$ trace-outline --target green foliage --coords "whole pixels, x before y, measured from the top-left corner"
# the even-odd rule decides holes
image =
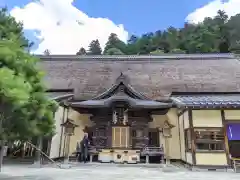
[[[8,15],[6,9],[1,9],[0,12],[0,66],[0,139],[10,140],[15,139],[28,139],[35,136],[48,136],[54,133],[54,113],[57,107],[56,102],[49,100],[45,94],[46,89],[45,88],[42,81],[43,73],[37,69],[37,65],[38,59],[25,51],[25,49],[28,45],[28,41],[23,36],[21,24],[16,23],[14,19]]]
[[[87,54],[86,50],[82,47],[80,49],[76,54],[77,55],[86,55]]]
[[[112,33],[109,37],[104,50],[102,54],[115,54],[117,48],[119,50],[124,54],[130,55],[143,54],[152,54],[173,53],[177,54],[182,53],[226,53],[231,52],[236,53],[240,53],[240,14],[233,16],[229,19],[224,11],[218,11],[217,15],[212,18],[206,18],[202,23],[196,24],[192,24],[186,23],[183,28],[179,28],[170,27],[163,31],[159,30],[155,32],[150,32],[138,37],[134,35],[130,36],[127,45],[119,39],[116,34]],[[114,52],[112,48],[115,48]]]
[[[172,49],[170,52],[170,53],[175,54],[184,54],[187,53],[183,50],[179,49]]]
[[[124,55],[124,53],[119,49],[112,47],[114,48],[111,48],[107,50],[106,49],[105,55]]]
[[[94,40],[90,43],[89,47],[88,54],[93,55],[101,55],[102,51],[101,46],[100,48],[100,44],[98,40]]]
[[[0,108],[0,112],[3,124],[3,131],[0,135],[6,139],[11,138],[18,138],[22,139],[27,138],[38,135],[48,135],[54,133],[54,119],[53,121],[54,114],[53,114],[56,109],[56,104],[53,102],[48,100],[45,94],[45,89],[42,84],[42,74],[36,67],[37,59],[24,51],[15,40],[0,40],[0,63],[1,67],[0,72]]]
[[[164,51],[162,50],[156,50],[149,53],[152,55],[159,55],[164,54]]]
[[[126,44],[120,40],[119,39],[116,34],[112,33],[111,33],[108,39],[108,43],[107,41],[105,48],[103,52],[103,54],[112,55],[120,55],[124,54],[125,51],[126,53]]]
[[[14,18],[10,16],[7,12],[7,8],[0,8],[0,40],[7,39],[12,39],[13,37],[17,39],[20,44],[20,46],[26,48],[30,48],[33,44],[34,43],[29,43],[29,41],[24,37],[23,32],[23,27],[21,23],[17,23]]]

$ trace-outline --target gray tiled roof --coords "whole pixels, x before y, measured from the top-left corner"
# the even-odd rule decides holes
[[[72,95],[73,97],[73,94],[64,92],[46,92],[46,96],[51,99],[54,100],[58,100],[71,97]]]
[[[200,55],[174,55],[152,56],[66,56],[59,56],[55,55],[51,56],[39,56],[42,60],[39,65],[46,73],[45,82],[49,89],[70,89],[74,88],[75,95],[80,99],[89,99],[98,95],[109,89],[121,73],[128,76],[130,81],[130,85],[137,91],[150,99],[156,100],[160,100],[164,98],[168,98],[172,92],[240,92],[240,65],[238,59],[231,55],[227,54],[204,54]]]
[[[202,107],[227,107],[225,106],[232,107],[240,107],[240,94],[238,95],[197,95],[179,96],[175,96],[171,97],[171,98],[175,104],[176,104],[179,106],[183,106]]]
[[[196,60],[196,59],[200,60],[219,59],[225,59],[234,58],[234,55],[232,54],[223,54],[217,53],[219,54],[171,54],[151,55],[80,55],[82,56],[74,55],[47,55],[49,56],[43,55],[38,55],[39,58],[45,60],[43,59],[50,60],[48,59],[60,61],[58,60],[63,60],[63,61],[67,59],[70,60],[85,60],[89,61],[94,60],[101,60],[99,59],[106,61],[113,61],[134,60],[139,61],[154,60],[158,60],[181,59],[185,59]]]
[[[104,107],[110,107],[113,102],[118,101],[125,102],[129,103],[130,107],[143,108],[149,108],[153,109],[164,108],[168,108],[172,106],[172,104],[171,103],[167,103],[155,101],[147,100],[134,99],[128,96],[122,95],[114,95],[106,99],[96,100],[90,100],[79,102],[73,102],[70,104],[74,107],[90,107],[92,108],[97,107],[95,108]]]

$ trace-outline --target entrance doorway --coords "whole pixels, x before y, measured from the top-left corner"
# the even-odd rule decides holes
[[[112,127],[112,147],[115,148],[129,148],[130,144],[130,138],[129,134],[130,130],[128,126],[114,126],[116,127]]]
[[[149,134],[148,132],[149,140],[148,147],[152,147],[152,148],[156,147],[160,147],[159,134],[159,132],[157,128],[152,128],[154,129],[149,129]],[[162,158],[160,154],[155,154],[149,157],[149,163],[160,163],[161,159]]]
[[[160,147],[159,137],[159,133],[158,129],[149,129],[149,133],[148,134],[149,138],[149,142],[148,146],[151,147]]]
[[[240,140],[231,140],[233,141],[229,141],[229,151],[231,155],[231,157],[236,158],[240,158]]]

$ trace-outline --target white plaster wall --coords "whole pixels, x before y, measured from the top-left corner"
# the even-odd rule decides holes
[[[224,126],[222,124],[221,111],[219,110],[194,110],[192,111],[193,125],[195,127],[220,127]]]
[[[55,130],[56,134],[52,137],[50,153],[50,158],[58,158],[59,156],[59,150],[61,139],[61,127],[63,115],[64,108],[60,106],[59,107],[55,114],[55,125],[56,129]],[[65,113],[66,115],[66,112]]]
[[[185,121],[188,121],[184,119],[184,115],[181,115],[179,118],[179,128],[180,134],[179,132],[180,140],[180,159],[184,161],[187,161],[186,157],[185,146],[185,140],[184,129]]]

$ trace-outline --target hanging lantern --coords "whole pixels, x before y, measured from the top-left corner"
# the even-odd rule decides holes
[[[165,120],[164,125],[162,129],[162,132],[164,137],[171,137],[172,135],[171,130],[174,126],[167,121],[166,122]]]
[[[64,127],[64,133],[65,135],[70,136],[74,135],[74,131],[76,127],[77,127],[79,126],[75,124],[73,120],[67,119],[67,121],[60,125],[63,127]]]

